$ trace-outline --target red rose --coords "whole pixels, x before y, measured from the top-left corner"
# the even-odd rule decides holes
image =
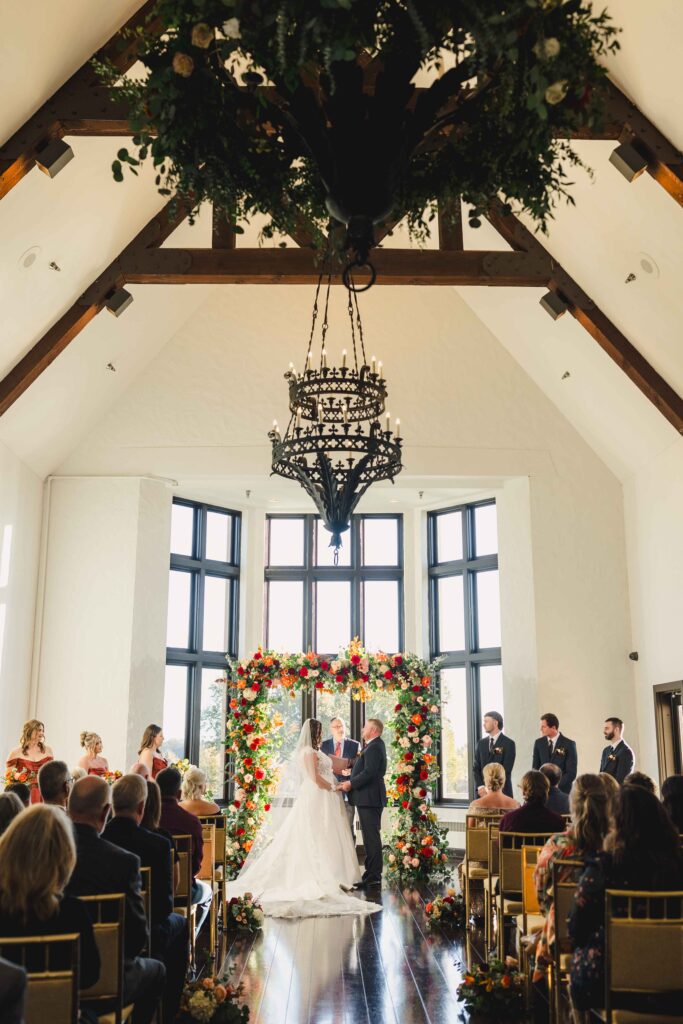
[[[394,679],[393,678],[393,672],[389,669],[384,672],[384,678],[388,680]]]
[[[254,731],[254,727],[253,725],[249,723],[245,723],[243,727],[244,732],[248,734],[252,733]]]
[[[416,855],[415,854],[415,848],[414,846],[410,846],[408,849],[409,854],[412,856]]]
[[[395,655],[393,661],[394,659],[394,665],[396,666],[400,666],[403,664],[403,660],[401,656],[399,655]]]
[[[271,805],[268,803],[264,805],[264,811],[268,812],[271,808]]]
[[[247,705],[247,701],[245,698],[241,698],[240,703],[241,706],[245,706]]]
[[[241,715],[239,711],[234,711],[234,718],[236,719],[240,719]]]
[[[419,776],[420,780],[425,781],[428,779],[429,775],[428,771],[426,769],[422,769],[419,774]]]
[[[322,690],[324,685],[325,684],[321,681],[316,681],[315,686],[316,689]]]
[[[402,707],[402,705],[401,704],[397,704],[394,709],[395,713],[399,713]]]
[[[420,790],[420,794],[421,798],[425,798],[427,796],[427,792],[424,788]]]
[[[266,687],[271,688],[273,684],[272,681],[273,680],[267,680],[266,683]]]
[[[308,670],[306,667],[302,667],[299,671],[298,675],[302,678],[304,678],[308,676]]]
[[[357,665],[361,662],[361,657],[357,654],[353,654],[355,655],[352,655],[350,660],[353,665]]]
[[[234,800],[233,802],[233,806],[238,809],[241,805],[241,802],[238,800]]]
[[[260,781],[265,777],[265,772],[261,769],[256,769],[254,773],[256,779]]]
[[[330,667],[330,664],[326,661],[322,660],[320,664],[320,668],[324,671],[329,671]]]
[[[246,757],[243,762],[246,767],[251,766],[253,763],[253,759],[250,757]]]
[[[344,676],[340,674],[337,674],[335,678],[337,683],[339,683],[343,682],[344,678]]]
[[[404,760],[410,762],[408,761],[412,761],[413,757],[413,755],[412,751],[407,751],[404,755]]]
[[[433,849],[430,847],[423,847],[421,852],[424,857],[431,857],[433,854]]]
[[[254,660],[258,661],[259,660],[261,659],[262,655],[260,651],[256,651],[254,655]]]
[[[402,804],[403,809],[408,809],[409,805],[409,801],[403,801]]]
[[[257,751],[259,745],[257,741],[255,741],[249,744],[249,748],[253,751]]]
[[[237,836],[241,836],[245,834],[245,829],[241,827],[237,828],[236,833]]]
[[[237,670],[237,673],[240,677],[244,675],[244,668],[241,666],[239,666]]]
[[[415,733],[416,729],[414,725],[410,724],[407,729],[408,733]]]
[[[258,692],[260,689],[260,684],[257,682],[252,682],[251,687],[252,690]]]
[[[369,674],[361,674],[361,678],[363,681],[364,682],[369,682]]]
[[[412,691],[417,694],[419,694],[420,693],[422,688],[418,685],[414,685],[412,688]]]

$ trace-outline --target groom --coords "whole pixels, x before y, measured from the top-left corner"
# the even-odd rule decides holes
[[[387,766],[386,748],[382,739],[383,723],[380,719],[370,718],[364,726],[361,735],[366,744],[354,763],[350,779],[338,787],[348,794],[349,803],[358,809],[366,857],[362,880],[353,886],[353,890],[362,890],[381,885],[383,862],[380,830],[382,810],[387,803],[384,779]]]

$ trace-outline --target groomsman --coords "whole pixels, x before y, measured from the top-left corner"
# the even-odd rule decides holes
[[[479,741],[476,748],[473,768],[478,795],[482,796],[486,793],[483,777],[483,768],[490,763],[499,763],[505,768],[506,779],[503,791],[509,798],[513,796],[511,775],[516,755],[516,746],[514,741],[503,734],[503,717],[496,710],[485,713],[483,720],[483,726],[486,736]]]
[[[341,718],[337,717],[331,720],[330,725],[332,736],[324,740],[321,745],[321,751],[329,756],[339,758],[348,758],[350,763],[358,756],[360,749],[360,742],[346,737],[345,724]],[[344,796],[347,815],[352,832],[355,812],[355,808],[349,801],[346,792]],[[338,782],[344,782],[351,774],[351,768],[344,769],[344,774],[334,774]]]
[[[541,737],[535,741],[533,750],[532,769],[539,770],[543,764],[551,763],[558,766],[563,774],[558,788],[562,792],[567,794],[571,791],[571,786],[577,774],[577,750],[575,742],[559,732],[559,718],[554,714],[548,713],[541,716],[540,723]]]
[[[609,742],[602,752],[600,767],[600,771],[613,776],[620,785],[625,779],[633,770],[635,762],[634,752],[622,738],[624,725],[623,721],[616,717],[609,717],[604,724],[604,736]]]

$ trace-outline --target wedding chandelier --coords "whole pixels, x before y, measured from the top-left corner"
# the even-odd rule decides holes
[[[288,383],[290,418],[283,436],[275,420],[268,436],[272,443],[272,473],[298,481],[314,502],[325,527],[331,534],[330,546],[334,547],[336,565],[343,532],[348,531],[351,516],[360,499],[373,483],[387,479],[393,481],[402,468],[401,453],[400,420],[395,420],[395,433],[391,428],[390,414],[385,412],[387,392],[382,363],[372,357],[368,364],[356,291],[353,287],[348,290],[348,311],[352,349],[352,361],[347,365],[347,350],[343,349],[341,367],[328,365],[326,346],[331,277],[328,273],[321,337],[319,366],[314,367],[313,351],[320,293],[323,277],[321,273],[316,290],[309,341],[303,372],[297,373],[292,362],[284,376]]]

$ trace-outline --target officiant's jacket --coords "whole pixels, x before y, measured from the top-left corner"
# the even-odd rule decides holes
[[[625,741],[621,740],[619,744],[613,749],[611,744],[604,748],[601,758],[600,771],[612,775],[621,785],[627,775],[633,771],[635,760],[633,751]]]
[[[577,773],[577,749],[574,741],[558,733],[552,756],[548,755],[550,748],[547,738],[541,737],[535,741],[533,751],[532,768],[537,771],[543,764],[550,763],[558,766],[562,772],[562,777],[558,788],[563,792],[568,794]]]
[[[484,786],[483,769],[488,763],[499,763],[504,767],[506,775],[506,781],[503,789],[504,795],[513,796],[512,783],[511,777],[516,755],[516,746],[514,741],[501,732],[495,742],[493,751],[490,750],[489,736],[485,737],[479,741],[476,748],[473,768],[474,768],[475,787]]]
[[[387,766],[387,758],[385,745],[381,737],[376,737],[360,753],[354,764],[350,778],[351,788],[348,797],[351,804],[357,807],[375,807],[380,808],[386,806],[387,800],[384,778]]]
[[[345,737],[342,747],[341,757],[350,759],[354,758],[358,755],[360,748],[360,742]],[[335,748],[335,742],[333,738],[326,738],[321,745],[321,751],[330,756],[334,756]],[[348,777],[341,775],[334,775],[338,781],[346,781]]]

